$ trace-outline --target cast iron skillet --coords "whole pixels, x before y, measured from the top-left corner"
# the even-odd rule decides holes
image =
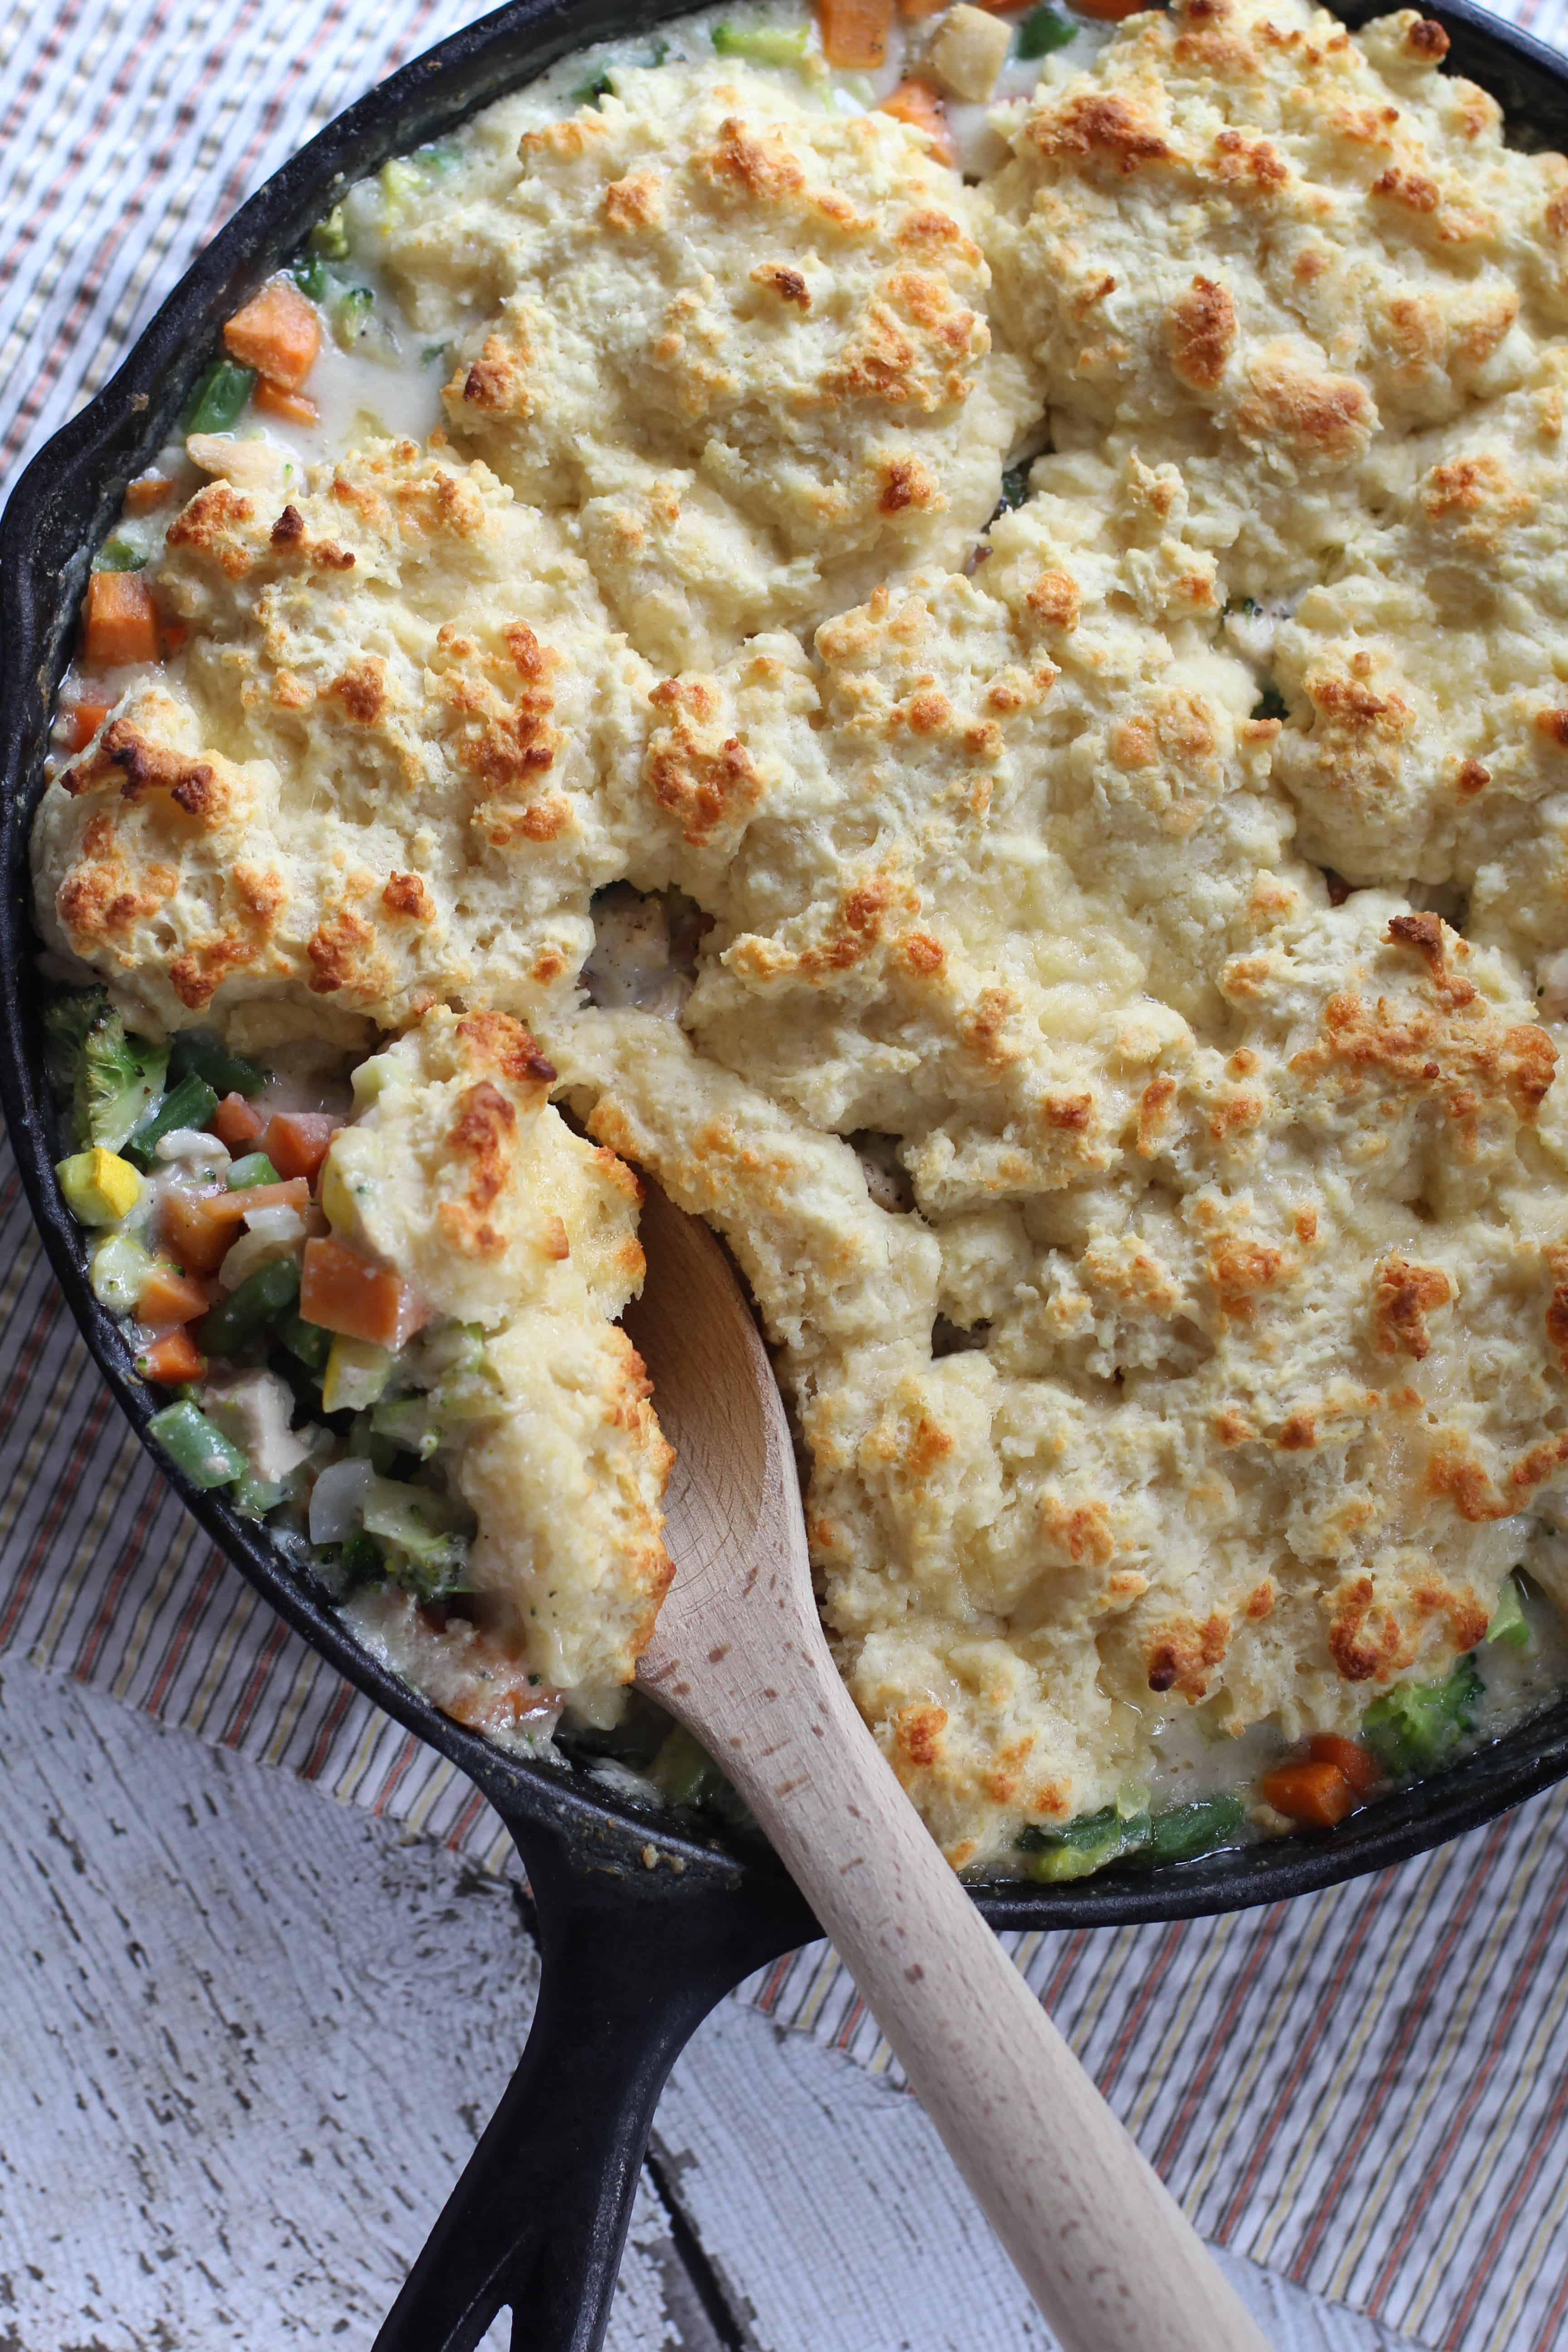
[[[747,1973],[816,1935],[815,1922],[776,1863],[620,1801],[572,1766],[520,1763],[435,1711],[363,1651],[319,1594],[216,1496],[198,1492],[153,1448],[158,1465],[229,1559],[313,1647],[395,1717],[458,1765],[498,1810],[521,1853],[537,1910],[542,1971],[537,2018],[513,2079],[377,2339],[377,2352],[472,2352],[502,2306],[512,2306],[514,2352],[594,2352],[603,2336],[636,2181],[659,2092],[678,2052],[713,2003]],[[0,739],[5,891],[0,905],[0,1095],[33,1212],[71,1309],[121,1407],[142,1438],[152,1407],[118,1328],[90,1295],[76,1226],[59,1202],[50,1169],[60,1150],[42,1069],[26,846],[57,686],[66,664],[89,557],[118,513],[123,488],[165,438],[227,317],[354,178],[443,131],[575,48],[679,14],[691,0],[516,0],[416,60],[336,120],[249,201],[197,259],[108,386],[32,461],[0,522]],[[1400,1862],[1486,1822],[1568,1774],[1568,1696],[1436,1780],[1389,1795],[1329,1836],[1297,1836],[1147,1874],[1121,1869],[1059,1890],[1001,1883],[974,1890],[984,1916],[997,1927],[1066,1928],[1201,1916],[1289,1898]],[[1568,66],[1541,44],[1457,0],[1430,9],[1451,36],[1450,69],[1470,75],[1500,98],[1520,144],[1568,146]],[[1380,12],[1377,0],[1342,0],[1338,12],[1353,26]]]

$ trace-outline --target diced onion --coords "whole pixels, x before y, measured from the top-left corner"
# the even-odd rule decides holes
[[[305,1222],[295,1208],[285,1202],[247,1213],[244,1221],[249,1232],[283,1242],[302,1241],[306,1233]]]
[[[369,1460],[350,1458],[331,1465],[319,1475],[311,1493],[309,1512],[309,1527],[311,1542],[321,1544],[342,1542],[360,1528],[367,1494],[376,1475]]]
[[[297,1237],[279,1237],[267,1232],[247,1232],[233,1244],[226,1255],[219,1268],[217,1278],[220,1290],[226,1293],[231,1292],[258,1268],[274,1259],[293,1255],[298,1245]]]

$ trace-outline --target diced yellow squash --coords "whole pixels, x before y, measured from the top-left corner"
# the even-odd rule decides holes
[[[325,1367],[322,1391],[322,1408],[328,1413],[341,1409],[361,1410],[379,1400],[390,1378],[393,1358],[389,1351],[371,1342],[338,1333],[333,1339]]]
[[[142,1177],[130,1162],[106,1149],[95,1147],[58,1162],[56,1175],[68,1205],[78,1221],[86,1226],[104,1226],[117,1222],[134,1209],[142,1193]]]
[[[330,1153],[321,1169],[318,1188],[319,1203],[333,1229],[338,1233],[353,1234],[357,1223],[353,1196],[348,1182],[336,1162],[335,1157]]]

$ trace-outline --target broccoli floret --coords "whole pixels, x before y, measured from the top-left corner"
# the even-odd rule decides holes
[[[84,1120],[89,1142],[116,1151],[163,1092],[170,1049],[128,1032],[120,1014],[106,1008],[94,1021],[84,1041],[81,1078],[77,1097],[79,1117]]]
[[[394,1541],[383,1539],[382,1548],[385,1576],[420,1603],[430,1603],[473,1591],[468,1572],[468,1546],[464,1537],[445,1533],[413,1549]]]
[[[1363,1721],[1363,1737],[1391,1775],[1405,1780],[1434,1769],[1447,1760],[1474,1726],[1477,1707],[1485,1689],[1473,1654],[1467,1654],[1443,1683],[1401,1685],[1383,1695],[1368,1710]]]
[[[57,1101],[63,1108],[73,1101],[82,1070],[85,1042],[95,1020],[107,1007],[107,993],[100,986],[64,992],[53,997],[45,1007],[43,1019],[46,1039],[46,1066]],[[79,1148],[89,1141],[85,1129],[78,1133],[73,1122],[70,1140]]]
[[[66,992],[51,1002],[45,1013],[49,1073],[58,1098],[68,1107],[70,1137],[79,1150],[94,1146],[117,1152],[148,1109],[162,1096],[169,1057],[168,1048],[129,1033],[121,1015],[110,1007],[104,991],[97,988]]]

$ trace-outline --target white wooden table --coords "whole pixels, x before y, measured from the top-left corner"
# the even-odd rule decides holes
[[[503,2084],[531,2015],[535,1959],[510,1888],[270,1770],[208,1748],[12,1660],[0,1672],[0,2352],[274,2352],[306,2344],[364,2352],[408,2261]],[[612,2352],[1047,2352],[1049,2344],[916,2104],[835,2053],[726,2002],[689,2048],[662,2102],[611,2326]],[[1226,2265],[1280,2352],[1394,2352],[1403,2340],[1234,2261]]]

